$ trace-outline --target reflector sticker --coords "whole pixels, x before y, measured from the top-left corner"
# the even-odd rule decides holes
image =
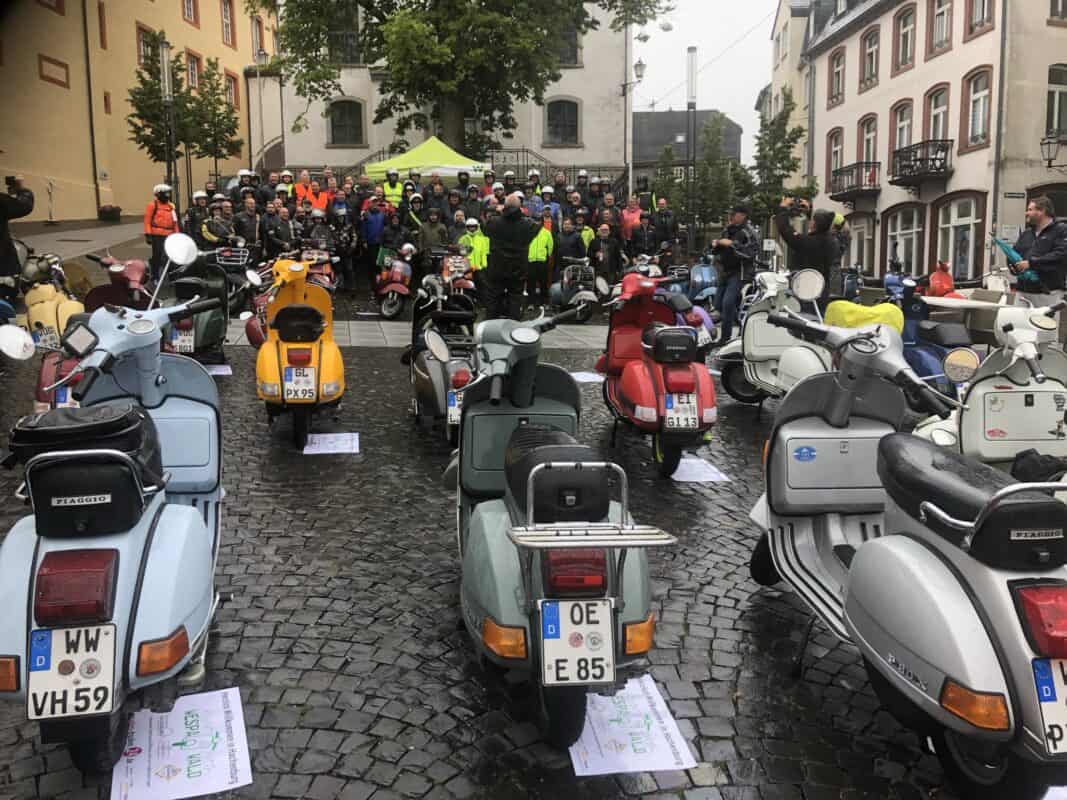
[[[544,640],[556,639],[560,639],[559,606],[558,602],[544,602],[541,607],[542,619],[542,636]]]

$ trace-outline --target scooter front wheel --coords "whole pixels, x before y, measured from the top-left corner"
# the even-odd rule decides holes
[[[734,362],[723,366],[721,373],[721,382],[723,387],[730,396],[738,402],[748,404],[757,404],[766,398],[765,393],[749,382],[744,372],[744,367],[742,363]]]
[[[310,431],[310,427],[311,415],[309,411],[293,409],[292,413],[293,433],[293,443],[296,448],[302,451],[306,447]]]
[[[587,703],[587,693],[585,687],[546,687],[538,683],[539,710],[538,721],[542,736],[550,746],[564,752],[579,739],[584,728]]]
[[[106,738],[87,740],[68,741],[68,749],[73,765],[85,775],[95,775],[104,774],[111,771],[119,761],[125,748],[130,722],[130,714],[121,708],[109,721],[109,732]]]
[[[389,292],[386,297],[381,300],[380,311],[383,318],[388,319],[392,319],[398,316],[403,310],[404,298],[398,292]]]
[[[973,800],[1002,800],[1009,797],[1013,800],[1039,800],[1045,796],[1051,786],[1063,781],[1065,772],[1061,769],[1052,774],[1049,769],[1030,764],[1002,745],[974,741],[946,728],[938,728],[931,736],[939,760],[949,782],[960,796]]]
[[[680,445],[666,443],[661,434],[654,434],[653,439],[653,457],[661,477],[667,478],[672,476],[679,467],[682,456],[682,449]]]

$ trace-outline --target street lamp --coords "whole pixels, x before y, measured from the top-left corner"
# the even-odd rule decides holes
[[[177,186],[176,163],[175,155],[176,147],[175,139],[176,135],[175,127],[173,79],[171,67],[171,44],[164,38],[158,43],[158,52],[160,63],[160,84],[162,101],[164,108],[167,131],[166,183],[172,187],[176,213],[180,214],[180,193]]]
[[[628,195],[634,195],[634,187],[632,145],[629,140],[629,127],[631,112],[629,101],[630,89],[642,81],[646,70],[646,65],[640,57],[633,65],[634,81],[624,82],[621,87],[624,100],[624,160],[626,164],[628,180]]]
[[[695,228],[696,222],[694,196],[694,188],[696,149],[697,63],[697,49],[694,45],[687,48],[687,68],[686,75],[687,97],[687,162],[686,173],[687,180],[688,216],[689,222],[687,236],[687,252],[692,253],[695,247]]]
[[[1042,139],[1040,145],[1042,158],[1046,163],[1048,169],[1055,169],[1060,170],[1067,169],[1067,164],[1060,164],[1058,165],[1054,163],[1059,156],[1060,146],[1060,140],[1058,136],[1054,135],[1049,135]]]
[[[268,63],[268,54],[262,47],[255,53],[256,77],[257,83],[259,124],[260,140],[259,157],[261,161],[264,157],[265,141],[264,114],[263,107],[263,93],[260,69]]]

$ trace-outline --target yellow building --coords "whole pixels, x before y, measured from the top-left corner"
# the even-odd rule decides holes
[[[126,117],[129,112],[128,91],[135,81],[145,31],[164,31],[174,53],[183,53],[187,65],[186,83],[195,83],[195,70],[202,70],[210,57],[218,59],[240,119],[239,137],[245,142],[242,155],[219,164],[223,176],[248,166],[249,126],[248,82],[243,75],[260,46],[270,54],[276,53],[275,19],[248,18],[242,0],[0,0],[0,177],[21,172],[38,199],[31,220],[48,219],[49,182],[53,188],[54,218],[64,220],[96,218],[98,205],[121,205],[124,214],[140,215],[151,196],[151,187],[165,178],[165,165],[153,163],[130,139]],[[192,159],[192,187],[203,187],[212,162]],[[184,208],[186,164],[178,162]]]

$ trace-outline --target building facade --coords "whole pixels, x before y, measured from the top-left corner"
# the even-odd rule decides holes
[[[1002,0],[816,0],[825,6],[810,16],[803,67],[813,92],[809,117],[810,167],[821,188],[815,204],[845,213],[853,230],[849,261],[881,276],[892,260],[914,275],[926,274],[939,262],[949,263],[956,278],[977,278],[998,256],[988,234],[1013,239],[1023,223],[1027,198],[1048,192],[1067,210],[1067,184],[1041,160],[1040,144],[1047,131],[1067,129],[1067,3],[1045,0],[1021,3]]]
[[[633,153],[635,184],[638,192],[647,191],[654,180],[664,149],[668,146],[672,147],[675,158],[673,166],[678,179],[684,178],[687,161],[688,146],[686,133],[688,122],[686,110],[634,112],[633,117]],[[695,160],[699,161],[703,154],[703,129],[712,118],[719,117],[723,120],[723,139],[722,154],[724,158],[739,161],[743,128],[718,110],[697,110],[695,114],[696,146]]]
[[[813,0],[780,0],[772,28],[772,79],[762,102],[762,107],[757,107],[763,117],[774,117],[783,109],[786,95],[791,94],[795,104],[790,120],[790,127],[801,126],[807,130],[809,111],[810,94],[803,55],[806,34],[814,4]],[[803,184],[811,174],[808,168],[809,160],[807,156],[808,140],[806,133],[795,147],[794,154],[801,164],[786,185]]]
[[[518,123],[511,138],[502,140],[506,148],[496,161],[525,150],[521,157],[515,155],[515,163],[576,167],[609,164],[620,170],[624,162],[623,136],[625,109],[622,85],[627,82],[631,49],[628,32],[611,31],[609,18],[603,17],[599,28],[581,36],[571,37],[561,45],[561,79],[547,89],[543,106],[532,102],[517,104],[514,115]],[[381,98],[379,68],[362,63],[354,33],[342,55],[341,94],[327,104],[313,103],[310,107],[289,84],[283,89],[282,110],[285,138],[285,159],[290,168],[331,166],[348,169],[370,158],[376,158],[395,141],[393,121],[372,122]],[[412,146],[424,141],[428,133],[412,130],[405,137]],[[297,133],[291,132],[295,121],[302,114],[307,126]],[[468,126],[473,128],[478,121],[468,119]]]
[[[164,31],[174,53],[182,53],[189,73],[184,80],[193,84],[210,57],[219,59],[232,103],[239,109],[240,136],[246,144],[242,155],[220,163],[220,173],[231,174],[248,165],[250,102],[244,71],[259,48],[275,53],[274,20],[246,17],[242,0],[11,0],[0,7],[0,106],[5,110],[0,125],[0,174],[22,174],[38,199],[30,221],[49,217],[49,186],[53,218],[63,220],[94,219],[99,205],[121,205],[124,214],[141,214],[154,186],[165,178],[165,165],[154,163],[130,141],[127,121],[129,88],[134,85],[146,33]],[[192,186],[203,186],[212,162],[191,159]],[[178,170],[184,186],[187,167],[179,161]]]

